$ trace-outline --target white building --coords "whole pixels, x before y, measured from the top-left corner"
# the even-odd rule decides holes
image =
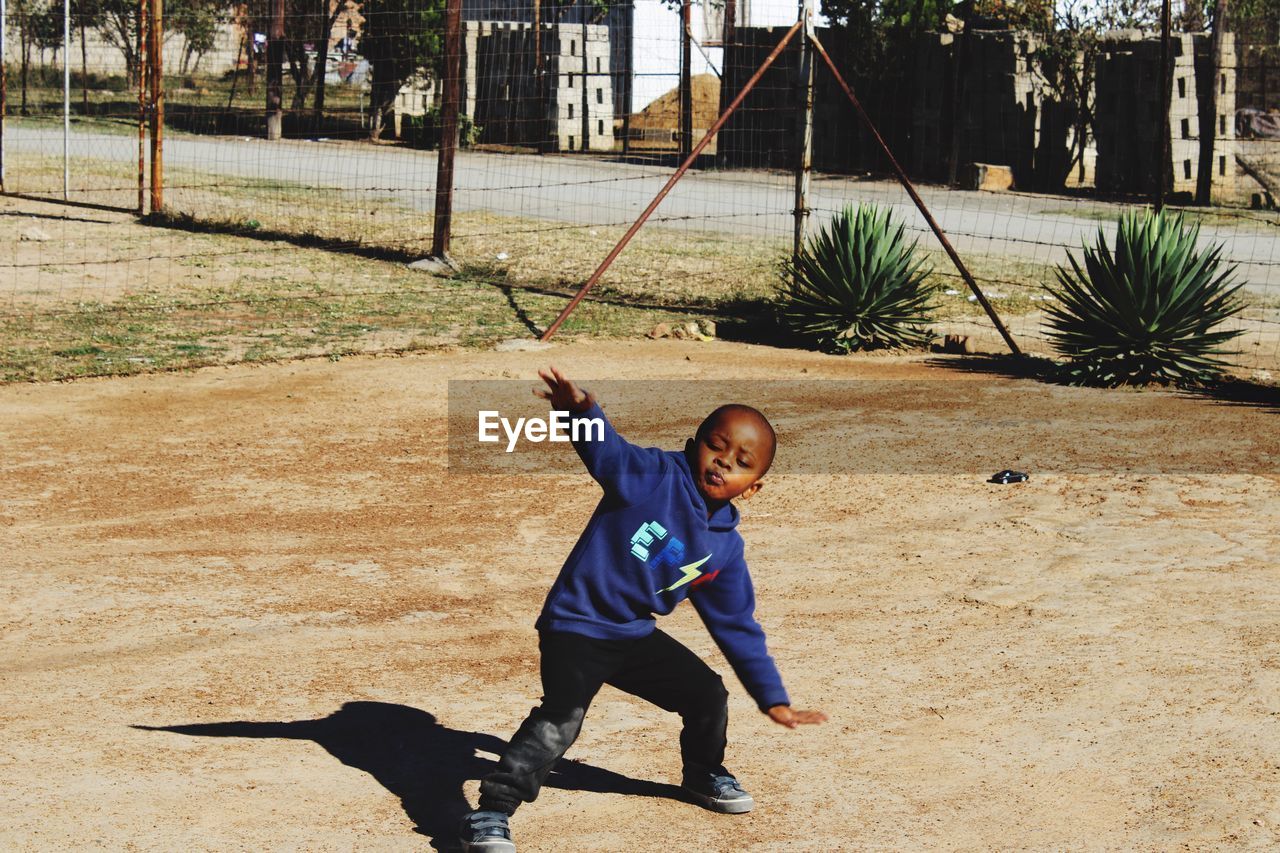
[[[638,112],[662,95],[678,86],[681,57],[679,8],[672,8],[660,0],[635,0],[631,44],[633,52],[631,112]],[[693,34],[691,75],[712,74],[719,76],[723,68],[724,3],[696,0],[691,8],[691,27]],[[798,4],[793,0],[737,0],[735,17],[737,27],[789,26],[797,20]],[[814,1],[814,24],[822,21],[820,2]]]

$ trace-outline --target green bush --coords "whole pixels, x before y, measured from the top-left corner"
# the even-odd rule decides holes
[[[842,352],[883,347],[925,347],[937,336],[925,328],[931,307],[924,281],[929,272],[916,252],[917,242],[906,243],[903,225],[895,220],[888,208],[860,205],[856,209],[846,206],[823,230],[808,241],[799,256],[783,264],[785,281],[781,289],[782,317],[794,331],[828,349]]]
[[[424,149],[434,149],[439,147],[441,137],[442,119],[439,107],[431,107],[421,116],[404,115],[401,120],[401,137],[410,147]],[[459,127],[459,147],[468,147],[478,141],[482,128],[475,125],[470,117],[460,113],[458,117]]]
[[[1182,215],[1138,210],[1120,217],[1114,252],[1100,228],[1094,246],[1083,246],[1084,265],[1069,252],[1069,267],[1058,266],[1057,286],[1045,285],[1057,302],[1046,309],[1047,336],[1068,359],[1062,377],[1073,383],[1111,386],[1157,383],[1191,384],[1218,376],[1226,365],[1218,358],[1225,343],[1241,333],[1213,329],[1243,308],[1235,295],[1244,283],[1233,283],[1236,266],[1223,263],[1221,243],[1204,252],[1197,250],[1199,225],[1185,226]]]

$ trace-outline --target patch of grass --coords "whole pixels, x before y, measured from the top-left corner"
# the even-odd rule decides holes
[[[113,300],[92,300],[0,318],[0,381],[38,381],[180,369],[242,361],[263,362],[307,356],[341,356],[356,353],[462,346],[483,347],[505,338],[528,337],[547,326],[566,303],[562,296],[515,290],[503,291],[487,283],[466,279],[439,279],[387,261],[352,259],[343,263],[348,276],[362,281],[359,288],[318,284],[303,277],[285,276],[240,287],[182,287],[168,291],[127,294]],[[641,334],[658,322],[682,319],[676,312],[588,302],[563,326],[562,335],[631,336]],[[297,270],[335,263],[332,253],[299,249],[289,260]]]
[[[341,191],[277,180],[218,175],[171,167],[166,192],[167,215],[150,220],[171,230],[140,227],[128,219],[67,229],[62,242],[24,245],[41,270],[16,292],[22,299],[43,300],[30,328],[0,317],[0,375],[7,379],[126,373],[219,363],[458,345],[484,346],[500,338],[529,336],[546,327],[624,232],[626,224],[587,225],[463,210],[455,214],[452,254],[464,270],[456,280],[442,280],[404,269],[403,263],[429,254],[432,234],[431,192],[420,188]],[[771,318],[789,235],[742,236],[657,221],[639,232],[561,334],[638,335],[661,321],[687,321],[691,315],[712,317],[744,339],[785,344]],[[999,255],[965,255],[965,260],[1001,316],[1034,325],[1054,265]],[[921,240],[934,271],[930,278],[937,323],[987,322],[946,256]],[[73,165],[87,200],[130,205],[136,198],[136,163],[82,159]],[[60,195],[61,159],[11,151],[10,173],[27,193],[33,184]],[[128,287],[97,283],[125,279]]]

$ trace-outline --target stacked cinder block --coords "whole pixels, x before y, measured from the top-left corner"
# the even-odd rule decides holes
[[[962,129],[960,163],[984,162],[1011,166],[1019,186],[1029,187],[1042,93],[1033,64],[1039,43],[1033,34],[1015,31],[979,32],[971,33],[966,41],[964,109],[959,116]]]
[[[553,81],[549,106],[552,119],[552,141],[557,150],[567,151],[588,150],[612,150],[614,146],[613,119],[614,113],[608,30],[602,25],[565,24],[556,26],[547,41],[547,69]]]
[[[1171,35],[1170,48],[1172,66],[1169,105],[1170,159],[1173,175],[1172,192],[1195,192],[1200,159],[1200,115],[1195,64],[1194,37],[1188,34]]]
[[[1066,131],[1060,121],[1047,128],[1041,118],[1052,97],[1039,70],[1040,41],[1030,32],[1009,30],[977,31],[958,36],[949,33],[923,37],[913,57],[918,64],[912,119],[912,166],[920,174],[942,179],[952,144],[945,105],[952,99],[958,40],[963,39],[959,106],[952,106],[958,127],[958,163],[962,168],[976,162],[1010,167],[1019,188],[1032,189],[1047,178],[1036,171],[1049,172],[1066,157]]]
[[[1236,161],[1238,143],[1236,135],[1235,114],[1238,104],[1238,78],[1234,32],[1223,32],[1221,36],[1220,55],[1217,59],[1217,79],[1214,79],[1215,63],[1212,51],[1212,38],[1208,35],[1196,35],[1195,40],[1195,63],[1197,71],[1198,91],[1201,112],[1200,125],[1202,133],[1211,122],[1214,135],[1212,167],[1211,202],[1229,204],[1245,201],[1246,185],[1242,180]],[[1208,86],[1217,86],[1216,109],[1212,115],[1208,111]]]
[[[1236,184],[1234,158],[1235,71],[1229,62],[1214,81],[1209,37],[1201,34],[1176,34],[1171,37],[1167,75],[1170,86],[1168,159],[1158,160],[1154,152],[1165,129],[1161,121],[1160,39],[1138,31],[1109,32],[1098,55],[1095,77],[1095,133],[1098,148],[1097,183],[1101,190],[1150,194],[1154,187],[1156,170],[1162,170],[1168,190],[1175,193],[1195,193],[1200,168],[1202,121],[1216,123],[1212,164],[1213,196],[1221,200],[1233,200]],[[1216,115],[1208,115],[1208,86],[1218,86]],[[1235,50],[1229,44],[1223,53]]]
[[[540,82],[535,74],[535,37],[530,23],[464,20],[462,44],[462,90],[460,107],[482,130],[481,141],[495,144],[534,145],[560,151],[612,150],[614,146],[612,82],[607,28],[601,25],[562,24],[544,25],[542,39],[544,79]]]

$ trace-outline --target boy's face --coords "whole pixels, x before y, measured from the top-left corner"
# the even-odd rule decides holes
[[[772,459],[774,450],[772,433],[765,424],[749,414],[729,411],[720,415],[697,437],[690,440],[689,455],[691,469],[700,492],[709,503],[724,503],[739,497],[748,498],[760,488],[760,480]]]

